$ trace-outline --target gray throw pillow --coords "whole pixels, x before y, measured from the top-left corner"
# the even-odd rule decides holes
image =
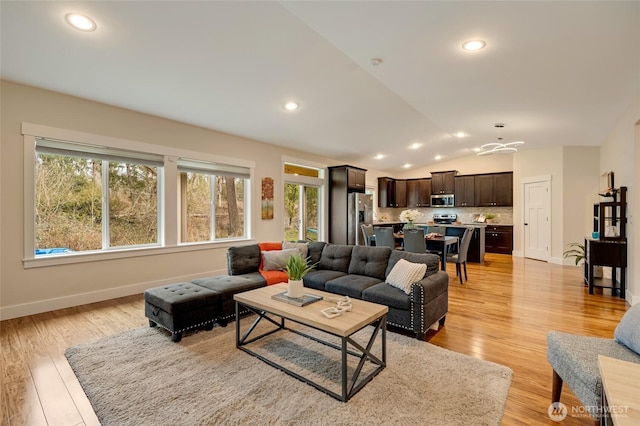
[[[616,341],[622,344],[634,352],[640,355],[640,302],[631,307],[625,314],[616,328],[614,335]]]
[[[295,248],[290,249],[282,250],[262,251],[263,261],[263,271],[271,271],[284,270],[286,264],[290,256],[295,255],[299,255],[300,251]]]

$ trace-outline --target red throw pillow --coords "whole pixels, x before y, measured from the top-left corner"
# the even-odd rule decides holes
[[[283,271],[263,271],[263,259],[261,254],[260,260],[259,273],[264,277],[267,282],[267,285],[271,285],[288,281],[287,274]],[[264,251],[282,250],[282,242],[263,242],[258,244],[261,252]]]

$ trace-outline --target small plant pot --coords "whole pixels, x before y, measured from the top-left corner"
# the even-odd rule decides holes
[[[301,280],[288,280],[288,289],[287,296],[294,298],[300,298],[304,296],[304,290],[303,281]]]

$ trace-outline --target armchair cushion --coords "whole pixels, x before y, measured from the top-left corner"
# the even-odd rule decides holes
[[[597,414],[595,410],[600,406],[600,400],[602,393],[602,384],[598,364],[598,354],[631,362],[640,363],[640,356],[611,339],[576,335],[554,331],[550,331],[547,335],[547,341],[548,345],[547,358],[554,370],[571,389],[576,396],[595,418]]]
[[[636,304],[629,309],[624,315],[615,330],[614,336],[616,341],[622,344],[631,350],[640,355],[640,304]]]

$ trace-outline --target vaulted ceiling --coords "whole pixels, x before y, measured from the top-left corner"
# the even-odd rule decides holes
[[[406,162],[417,168],[436,163],[436,154],[447,160],[474,154],[473,149],[502,137],[505,142],[525,140],[524,149],[554,145],[601,145],[622,114],[640,97],[640,1],[420,2],[380,1],[272,2],[118,2],[112,1],[70,2],[1,2],[1,78],[309,152],[390,173],[403,171]],[[94,32],[73,30],[64,20],[69,11],[89,15],[98,25]],[[483,39],[487,45],[482,51],[466,52],[460,46],[468,39]],[[300,104],[296,111],[286,111],[282,105],[289,100]],[[493,126],[499,121],[506,125],[501,131]],[[414,151],[409,145],[420,144]]]

